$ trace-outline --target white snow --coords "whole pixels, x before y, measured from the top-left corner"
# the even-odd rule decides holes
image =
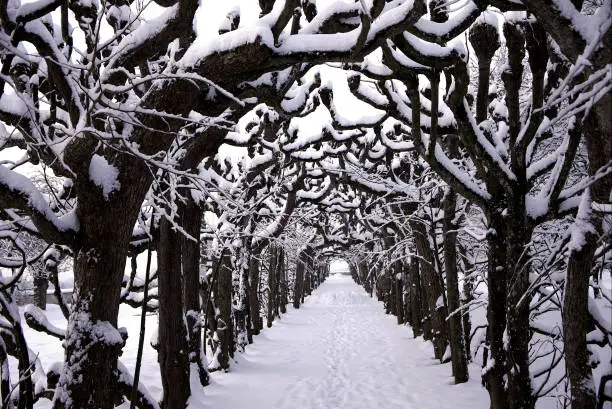
[[[27,201],[27,205],[49,221],[60,231],[78,230],[78,220],[74,214],[67,214],[60,218],[52,211],[47,201],[43,195],[31,181],[28,177],[11,170],[7,167],[0,165],[0,187],[12,192],[20,196]]]
[[[289,307],[287,313],[256,337],[243,354],[238,353],[228,373],[212,372],[212,384],[203,390],[196,390],[190,401],[188,409],[271,409],[467,409],[488,407],[488,396],[480,381],[478,365],[470,365],[471,380],[467,384],[453,385],[450,364],[441,365],[433,357],[432,345],[421,338],[413,339],[411,328],[404,326],[398,326],[394,316],[385,315],[382,304],[369,297],[348,275],[336,274],[327,279],[306,301],[299,310]],[[138,340],[140,311],[123,305],[120,310],[119,325],[127,327],[129,335],[121,360],[129,372],[133,373]],[[39,352],[39,357],[45,370],[64,358],[60,341],[26,327],[25,334],[32,350]],[[149,342],[145,342],[141,383],[156,400],[161,398],[161,382],[156,355]],[[66,323],[57,305],[49,305],[47,311],[50,323],[60,328],[65,327]],[[157,329],[157,316],[149,315],[146,320],[146,341]],[[41,408],[48,407],[49,401],[38,402]],[[130,403],[124,403],[120,408],[128,408]]]
[[[89,177],[96,185],[102,188],[104,199],[108,200],[110,193],[120,189],[120,183],[117,179],[119,175],[119,171],[102,156],[95,154],[91,160],[89,170]]]
[[[205,389],[206,401],[192,404],[189,409],[221,408],[228,409],[309,409],[395,409],[439,409],[488,408],[488,397],[485,389],[480,386],[477,366],[471,366],[472,381],[460,386],[452,385],[449,365],[439,365],[433,357],[431,344],[412,338],[411,328],[396,325],[395,317],[385,316],[382,304],[370,298],[348,275],[333,275],[297,310],[292,309],[269,329],[264,330],[238,359],[229,373],[212,373],[213,384]]]
[[[338,273],[342,274],[343,273],[349,273],[350,269],[348,264],[345,260],[341,259],[337,260],[335,260],[330,263],[330,272],[333,274]]]

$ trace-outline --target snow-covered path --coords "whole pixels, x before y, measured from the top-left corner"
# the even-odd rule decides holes
[[[334,275],[319,287],[299,310],[290,309],[273,327],[264,330],[238,359],[230,373],[213,373],[213,384],[206,388],[202,400],[193,396],[190,409],[413,409],[475,409],[488,407],[488,399],[485,389],[479,385],[478,367],[470,367],[472,379],[469,383],[457,386],[453,384],[449,365],[441,365],[432,358],[432,346],[421,339],[412,339],[411,329],[397,325],[394,317],[385,315],[381,304],[372,299],[348,276]]]

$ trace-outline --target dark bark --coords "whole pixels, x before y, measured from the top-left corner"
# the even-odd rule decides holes
[[[423,319],[422,298],[419,262],[416,257],[411,257],[408,267],[409,268],[410,284],[410,288],[411,310],[413,335],[415,338],[423,334]]]
[[[367,264],[366,261],[363,261],[359,262],[358,267],[360,278],[363,283],[365,289],[368,294],[372,297],[373,290],[372,286],[372,282],[369,276],[369,269]]]
[[[488,296],[487,319],[488,324],[487,331],[487,342],[486,357],[483,363],[483,380],[489,392],[492,409],[502,409],[507,407],[508,401],[507,392],[504,385],[505,363],[505,355],[503,341],[503,336],[506,326],[506,279],[505,275],[506,245],[503,241],[505,234],[505,227],[501,221],[502,217],[498,214],[489,218],[489,230],[487,234],[488,250]]]
[[[288,296],[287,268],[287,261],[286,259],[282,266],[280,266],[281,270],[280,275],[280,299],[279,303],[280,313],[283,314],[287,312]]]
[[[581,245],[576,245],[571,248],[568,261],[563,304],[563,324],[565,363],[571,390],[571,408],[576,409],[595,409],[597,401],[591,367],[586,335],[590,330],[590,319],[588,309],[588,296],[590,271],[592,267],[593,255],[597,247],[597,235],[591,225],[591,229],[573,234],[583,234]],[[590,211],[583,215],[587,220],[578,220],[581,229],[590,224]],[[586,205],[590,207],[589,200]]]
[[[596,203],[592,212],[585,213],[583,223],[589,224],[596,230],[586,233],[584,244],[581,248],[572,249],[569,256],[565,289],[563,325],[567,375],[570,382],[572,409],[593,409],[596,399],[591,384],[592,377],[586,345],[586,336],[589,330],[587,324],[589,320],[587,316],[589,272],[593,269],[593,256],[598,240],[603,239],[603,246],[610,245],[612,237],[609,233],[603,234],[601,227],[602,214],[599,205],[611,205],[612,175],[608,174],[591,185],[589,189],[592,202]],[[608,92],[593,107],[584,119],[583,129],[589,163],[589,174],[593,176],[607,165],[612,157],[612,122],[610,114],[612,110],[612,95]],[[594,59],[595,69],[600,67],[598,63],[609,64],[612,45],[612,39],[609,29],[599,53],[599,58]],[[568,28],[562,22],[551,20],[547,21],[546,31],[553,27],[563,30]],[[571,40],[561,33],[554,36],[557,41],[567,42],[565,50],[571,50]],[[581,51],[570,57],[576,58]]]
[[[403,280],[403,289],[404,311],[404,322],[413,327],[414,325],[412,311],[412,301],[410,287],[411,289],[411,281],[410,270],[407,262],[402,262],[401,266],[402,270]]]
[[[249,257],[251,250],[251,246],[245,238],[240,248],[236,249],[236,261],[234,264],[234,270],[232,274],[232,308],[234,320],[235,338],[235,345],[240,351],[244,351],[245,347],[249,342],[249,333],[250,333],[248,296],[249,292]]]
[[[485,120],[488,114],[489,96],[489,79],[491,62],[495,52],[499,47],[500,44],[496,27],[487,23],[486,20],[479,24],[476,24],[470,29],[469,40],[475,51],[478,61],[478,86],[476,104],[476,122],[479,123]]]
[[[248,292],[250,313],[251,325],[253,335],[258,335],[263,327],[263,320],[260,313],[260,302],[258,292],[260,277],[260,259],[261,253],[256,247],[250,256],[249,263],[249,285]]]
[[[208,345],[213,353],[217,353],[217,347],[214,339],[214,335],[217,330],[217,323],[215,315],[216,307],[214,301],[213,292],[216,287],[220,265],[219,261],[214,261],[212,264],[212,274],[203,281],[200,289],[201,297],[203,301],[204,327],[205,331],[204,340],[204,348],[205,352]],[[207,369],[213,369],[212,365]]]
[[[312,276],[313,274],[313,270],[312,263],[308,263],[308,265],[306,269],[305,269],[304,290],[304,295],[307,296],[311,295],[313,286],[313,280]]]
[[[387,273],[387,280],[388,286],[386,290],[386,294],[385,295],[388,309],[387,313],[388,313],[397,317],[397,293],[396,291],[397,287],[396,283],[396,279],[393,272],[393,269]]]
[[[277,269],[278,257],[278,253],[279,249],[275,246],[270,246],[269,251],[269,264],[268,275],[267,292],[268,296],[267,307],[267,327],[270,328],[274,320],[275,314],[275,307],[277,296],[276,292],[278,287],[276,283]]]
[[[412,220],[410,223],[414,236],[414,240],[420,260],[421,282],[421,286],[424,291],[424,306],[426,306],[425,319],[431,331],[430,335],[434,346],[434,354],[437,359],[442,360],[447,346],[447,333],[445,320],[447,312],[443,302],[443,297],[439,274],[435,267],[435,258],[429,242],[429,236],[427,233],[427,227],[424,222],[417,220]]]
[[[514,152],[511,158],[511,167],[517,179],[512,191],[507,193],[507,214],[503,215],[506,225],[506,234],[503,241],[507,248],[505,265],[507,300],[506,310],[507,316],[507,354],[508,400],[509,407],[513,409],[532,409],[535,405],[529,372],[529,343],[531,336],[529,310],[531,295],[529,291],[530,254],[527,245],[531,239],[532,229],[527,221],[525,201],[525,196],[529,190],[526,177],[525,164],[525,152],[519,139],[521,128],[520,92],[523,69],[523,59],[525,55],[525,39],[523,29],[505,22],[503,30],[508,50],[508,64],[502,74],[506,94],[505,98],[508,109],[509,141],[509,149]],[[537,82],[541,74],[536,71],[532,104],[536,109],[541,102],[541,93],[542,83]],[[540,65],[534,57],[529,59],[534,69]]]
[[[509,212],[510,226],[507,231],[504,243],[508,248],[505,270],[508,295],[506,308],[507,322],[507,364],[509,400],[510,408],[519,409],[529,409],[535,407],[535,400],[531,386],[531,378],[529,370],[529,343],[531,338],[529,310],[532,296],[529,292],[530,253],[525,247],[531,238],[531,230],[518,220],[523,218],[522,212],[513,219],[511,206]]]
[[[356,265],[351,263],[349,266],[349,270],[352,278],[358,285],[362,285],[362,283],[359,276],[357,267]]]
[[[39,271],[35,273],[33,280],[34,293],[33,296],[33,303],[38,307],[45,311],[46,308],[46,300],[48,284],[48,280],[46,275],[43,271]]]
[[[463,271],[464,275],[463,284],[463,295],[462,304],[467,307],[473,300],[473,277],[471,277],[473,266],[468,260],[466,254],[464,254],[465,250],[458,242],[458,248],[463,259]],[[462,319],[464,343],[466,350],[466,354],[468,361],[471,361],[470,346],[470,339],[472,326],[470,318],[469,309],[462,314]]]
[[[377,278],[375,287],[376,291],[377,299],[383,302],[384,307],[386,315],[392,313],[392,303],[390,299],[391,289],[391,279],[389,270],[384,270]],[[382,266],[383,263],[379,262],[378,265]]]
[[[296,270],[294,287],[293,300],[293,305],[295,309],[299,308],[303,296],[304,274],[305,265],[304,256],[304,251],[299,251],[296,266]]]
[[[601,228],[603,215],[599,211],[599,206],[589,203],[610,204],[609,192],[612,191],[612,176],[608,175],[592,184],[587,193],[590,197],[582,204],[577,217],[577,234],[584,234],[582,245],[571,248],[568,261],[564,296],[563,317],[564,345],[566,357],[565,363],[571,390],[571,400],[572,408],[583,409],[592,409],[597,404],[596,400],[589,354],[587,349],[586,336],[589,331],[588,294],[590,272],[593,268],[595,251],[601,236],[604,246],[610,243],[610,235],[603,235]],[[584,121],[584,128],[589,164],[589,174],[594,175],[612,158],[612,123],[609,114],[612,109],[612,97],[609,93],[601,99]]]
[[[205,356],[203,356],[200,316],[202,308],[200,296],[200,230],[202,215],[202,209],[192,200],[188,200],[184,206],[181,223],[184,231],[192,238],[183,235],[181,244],[183,272],[183,293],[185,320],[187,325],[189,361],[197,366],[199,379],[202,386],[208,385],[209,377],[205,365]]]
[[[274,287],[275,287],[273,292],[274,296],[274,304],[273,302],[274,309],[274,313],[275,317],[280,317],[281,290],[281,278],[284,273],[285,255],[284,249],[282,247],[278,247],[277,253],[277,257],[275,274]]]
[[[395,296],[395,309],[397,320],[398,325],[402,325],[405,321],[404,312],[404,294],[403,287],[404,289],[403,277],[401,272],[401,267],[399,263],[396,263],[397,272],[394,278]]]
[[[456,213],[456,195],[453,190],[449,187],[444,203],[444,260],[446,276],[447,297],[449,313],[452,314],[448,319],[449,325],[449,338],[451,353],[453,374],[456,384],[466,382],[469,377],[468,373],[464,340],[461,316],[459,310],[461,306],[459,292],[456,249],[457,245],[457,226],[454,221]]]
[[[158,250],[159,331],[158,335],[159,347],[158,356],[163,389],[162,408],[167,409],[180,409],[185,408],[190,395],[189,370],[189,348],[183,312],[183,277],[181,273],[181,247],[182,235],[173,229],[172,222],[163,216],[160,222]]]
[[[9,363],[7,351],[5,350],[4,346],[0,346],[0,370],[3,375],[0,379],[0,397],[4,403],[10,396],[12,387],[10,379],[9,368]]]
[[[219,368],[225,370],[229,369],[229,360],[235,349],[233,345],[233,328],[231,306],[232,277],[231,256],[228,249],[224,249],[220,261],[218,276],[214,292],[214,298],[216,306],[219,312],[216,317],[216,327],[217,337],[219,341],[217,357]]]
[[[18,358],[19,382],[19,400],[18,409],[32,409],[34,402],[34,387],[32,377],[32,363],[30,359],[28,346],[24,335],[22,325],[18,322],[12,322],[13,329],[12,332],[17,342],[19,355]]]
[[[529,253],[524,246],[530,239],[532,231],[523,221],[522,211],[517,212],[515,206],[510,205],[506,215],[497,214],[489,216],[489,231],[487,235],[489,248],[489,260],[488,277],[489,297],[487,317],[488,323],[487,341],[490,355],[484,364],[486,368],[483,372],[483,377],[491,398],[492,408],[531,408],[535,405],[529,372],[529,343],[531,336],[529,325],[529,306],[531,297],[528,292],[529,282]]]
[[[117,361],[123,342],[117,328],[117,319],[121,286],[132,229],[151,178],[142,177],[143,172],[130,172],[130,167],[120,180],[121,186],[133,186],[132,189],[122,189],[105,201],[98,188],[88,178],[80,179],[75,183],[81,195],[76,211],[80,224],[79,243],[75,252],[74,269],[75,279],[73,301],[65,341],[65,364],[56,391],[54,409],[62,409],[77,406],[84,409],[112,409],[116,397]],[[82,352],[87,347],[88,360],[82,360]],[[133,167],[146,167],[141,163],[133,160]],[[108,335],[103,337],[97,336],[95,331],[103,331]],[[130,178],[139,177],[138,183]]]
[[[253,343],[253,326],[251,314],[250,299],[249,295],[250,291],[250,284],[249,280],[250,268],[250,260],[248,264],[249,266],[245,273],[246,286],[245,291],[246,292],[244,301],[245,305],[246,317],[246,331],[248,345]]]

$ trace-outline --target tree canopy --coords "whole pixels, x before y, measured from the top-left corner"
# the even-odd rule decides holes
[[[0,283],[1,395],[9,407],[32,408],[40,399],[52,399],[54,408],[111,408],[126,399],[142,409],[158,406],[119,360],[128,333],[116,325],[121,302],[159,313],[159,328],[156,340],[164,393],[161,408],[184,408],[193,388],[207,385],[209,371],[229,368],[231,355],[244,348],[292,302],[295,307],[327,276],[329,260],[342,257],[349,263],[354,280],[384,302],[387,312],[433,343],[435,358],[451,362],[455,383],[466,382],[468,362],[478,362],[494,409],[532,409],[538,399],[558,399],[563,408],[603,408],[612,371],[598,361],[611,359],[610,295],[602,285],[611,275],[612,148],[611,45],[612,4],[610,0],[325,0],[243,1],[236,7],[209,0],[8,1],[0,3],[0,267],[10,272]],[[41,292],[51,283],[68,323],[66,329],[51,326],[40,308],[28,305],[24,314],[28,326],[62,339],[65,356],[61,369],[45,369],[27,343],[16,305],[16,284],[29,273]],[[75,286],[71,303],[63,303],[58,275],[64,262]],[[18,397],[7,375],[9,356],[19,360]],[[192,371],[197,371],[201,386],[189,382]],[[135,260],[148,252],[146,270]]]

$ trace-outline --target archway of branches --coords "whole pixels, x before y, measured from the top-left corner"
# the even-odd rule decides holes
[[[534,409],[537,402],[556,400],[564,407],[592,409],[612,399],[606,393],[612,374],[600,361],[609,362],[612,338],[609,322],[611,147],[610,1],[544,0],[380,1],[263,1],[232,10],[206,1],[36,1],[22,5],[18,0],[0,3],[0,265],[7,276],[0,285],[0,355],[2,400],[9,406],[30,409],[43,400],[52,400],[55,409],[84,408],[109,409],[125,401],[141,408],[185,408],[193,389],[208,385],[210,372],[229,369],[233,355],[246,348],[292,304],[296,309],[329,274],[330,262],[343,259],[355,281],[384,303],[385,311],[433,344],[435,359],[451,363],[455,383],[467,382],[469,364],[479,365],[493,409]],[[156,347],[163,392],[160,404],[139,386],[139,369],[132,373],[119,360],[128,334],[117,325],[121,303],[140,309],[159,316]],[[62,340],[63,364],[46,367],[28,347],[24,325]],[[44,311],[47,286],[51,286],[67,324],[63,329],[50,324]],[[17,288],[26,276],[33,282],[34,303],[17,314]],[[61,274],[67,275],[75,290],[69,303],[62,295]],[[18,366],[17,381],[5,378],[9,366]]]

